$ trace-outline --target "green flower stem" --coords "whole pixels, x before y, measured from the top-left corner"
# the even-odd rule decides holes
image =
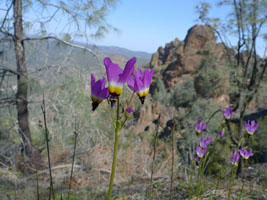
[[[199,169],[198,181],[196,194],[197,196],[197,198],[198,200],[199,196],[201,188],[201,182],[204,172],[204,170],[207,158],[209,154],[209,152],[207,152],[202,163],[201,164],[200,168]]]
[[[190,189],[188,199],[191,200],[192,194],[193,188],[192,190],[193,186],[192,188],[192,180],[193,174],[192,170],[191,173],[189,169],[188,172],[190,172],[189,183],[189,187]]]
[[[244,180],[246,177],[243,179],[242,184],[242,186],[239,199],[241,200],[243,198],[243,194],[244,190],[245,180]],[[247,161],[246,159],[244,164],[246,168],[248,165],[248,160]]]
[[[230,179],[229,186],[228,198],[226,199],[231,200],[232,185],[233,180],[237,171],[238,166],[233,166],[232,170],[232,174]]]
[[[115,132],[115,139],[114,148],[113,157],[112,170],[110,180],[108,195],[108,200],[111,200],[112,193],[112,189],[115,173],[116,164],[117,154],[119,139],[121,127],[121,123],[119,117],[119,99],[118,97],[117,104],[117,118]]]
[[[243,196],[244,187],[245,181],[243,180],[242,186],[240,194],[240,198],[239,199],[241,200]]]
[[[212,199],[215,199],[216,195],[219,185],[220,181],[220,177],[217,177],[217,183],[215,189],[215,194],[214,194]]]
[[[176,122],[176,120],[174,120],[174,122],[171,132],[172,141],[171,139],[172,145],[171,143],[172,147],[172,156],[171,169],[171,173],[170,188],[170,192],[169,199],[172,200],[172,196],[173,180],[173,175],[174,159],[174,134]]]
[[[158,136],[159,130],[160,120],[161,114],[159,114],[157,121],[156,133],[153,139],[153,158],[151,168],[150,186],[150,199],[152,199],[153,187],[153,181],[154,165],[156,153],[156,148]]]

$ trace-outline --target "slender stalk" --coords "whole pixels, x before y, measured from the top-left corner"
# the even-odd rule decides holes
[[[190,174],[189,181],[189,185],[190,189],[188,199],[191,200],[192,192],[192,177],[193,179],[192,175],[193,177],[193,172],[191,171],[190,173],[190,170],[188,170]]]
[[[120,104],[119,102],[119,98],[118,96],[117,103],[117,117],[115,133],[115,139],[114,148],[113,157],[112,170],[110,180],[108,195],[108,200],[111,200],[112,193],[112,189],[115,173],[116,164],[117,154],[119,139],[121,127],[121,123],[119,117],[119,108]]]
[[[215,189],[215,191],[214,198],[211,199],[215,199],[216,195],[219,185],[220,181],[220,177],[217,178],[217,183]]]
[[[18,199],[17,198],[17,181],[15,181],[14,192],[14,196],[15,194],[14,200]]]
[[[228,198],[226,199],[231,200],[232,185],[233,180],[237,171],[238,166],[237,168],[237,166],[233,166],[232,170],[232,174],[230,179],[229,186]]]
[[[241,191],[239,199],[241,200],[243,196],[244,187],[245,181],[243,180]]]
[[[154,168],[154,164],[156,153],[156,148],[158,136],[160,121],[160,117],[161,115],[159,114],[157,121],[156,134],[154,138],[153,145],[153,157],[151,169],[150,185],[150,199],[152,199],[153,187],[153,178]]]
[[[176,124],[174,119],[173,123],[174,122],[171,132],[171,135],[172,139],[171,137],[172,145],[172,156],[171,169],[171,173],[170,188],[170,192],[169,199],[172,200],[172,195],[173,179],[173,174],[174,158],[174,136],[175,124]]]
[[[36,182],[37,196],[37,200],[41,199],[40,198],[39,195],[40,197],[39,192],[39,187],[38,174],[38,170],[36,170]]]
[[[48,131],[46,117],[46,112],[45,105],[44,94],[43,96],[43,103],[41,107],[43,114],[44,120],[45,130],[46,142],[47,148],[48,160],[49,170],[50,182],[49,199],[51,198],[51,194],[54,200],[55,200],[55,198],[53,186],[53,181],[51,168],[50,157],[49,144]]]
[[[71,173],[70,178],[69,186],[68,195],[68,200],[69,200],[70,190],[71,190],[71,186],[73,175],[73,170],[75,158],[76,151],[76,147],[78,134],[76,130],[77,130],[76,127],[76,117],[75,120],[75,125],[74,136],[75,134],[74,147],[72,161]],[[62,196],[61,197],[62,199]]]
[[[128,103],[128,107],[130,107],[132,103],[135,92],[133,92]]]
[[[201,189],[201,182],[204,172],[204,170],[207,158],[209,154],[209,152],[207,152],[204,158],[204,160],[203,160],[199,169],[198,180],[197,190],[196,192],[197,198],[198,200],[199,196]]]

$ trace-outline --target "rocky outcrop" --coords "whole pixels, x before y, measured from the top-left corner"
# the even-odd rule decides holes
[[[176,60],[177,55],[178,55],[184,52],[183,51],[184,42],[179,40],[177,37],[175,40],[165,45],[165,48],[161,47],[158,48],[157,52],[153,54],[150,63],[150,65],[152,65],[157,68],[158,67],[162,65],[166,65],[165,66],[171,63]]]
[[[186,38],[185,37],[184,52],[186,54],[193,54],[195,53],[206,46],[206,45],[210,45],[211,46],[215,44],[215,37],[212,29],[208,26],[198,25],[196,25],[191,28],[188,31]]]
[[[132,127],[133,131],[134,132],[139,133],[143,133],[141,132],[146,131],[150,134],[153,134],[156,130],[157,122],[160,113],[159,130],[160,131],[166,127],[167,122],[173,118],[177,112],[175,108],[173,107],[166,107],[160,103],[158,102],[153,103],[155,104],[147,104],[141,108],[138,118],[138,121],[135,126]]]
[[[167,89],[171,89],[173,87],[178,83],[181,82],[181,78],[184,74],[188,74],[192,76],[197,72],[203,63],[204,59],[207,59],[207,57],[211,57],[213,60],[212,65],[213,63],[213,67],[219,67],[225,60],[226,55],[224,46],[221,44],[216,42],[214,34],[212,30],[209,26],[201,25],[196,25],[189,29],[184,41],[180,41],[177,37],[174,41],[166,44],[164,48],[160,46],[155,54],[153,54],[150,64],[152,66],[160,71],[160,74]]]

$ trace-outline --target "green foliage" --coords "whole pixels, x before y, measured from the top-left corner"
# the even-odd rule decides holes
[[[33,94],[37,93],[38,94],[42,93],[42,91],[40,83],[37,79],[31,77],[29,78],[28,79],[28,91],[30,95]]]
[[[197,93],[199,95],[202,97],[207,97],[209,98],[218,96],[222,94],[224,88],[225,80],[224,80],[226,75],[223,66],[216,66],[214,59],[210,56],[206,56],[202,61],[200,69],[197,75],[194,80],[194,86]]]
[[[212,150],[211,155],[211,159],[207,166],[207,173],[210,174],[215,175],[221,178],[223,178],[229,175],[230,175],[231,171],[230,157],[231,151],[230,146],[231,145],[226,143],[226,139],[225,137],[223,138],[218,138],[218,141],[215,143],[213,142],[209,149]]]
[[[261,163],[267,162],[267,145],[266,147],[267,141],[267,116],[266,116],[257,120],[258,123],[259,121],[259,130],[254,133],[252,140],[252,149],[254,150],[254,154],[252,158],[252,160],[256,163],[260,162]]]
[[[169,105],[170,104],[170,100],[171,94],[167,92],[167,91],[163,82],[162,79],[158,78],[156,81],[155,85],[156,89],[156,90],[153,95],[154,100],[162,103],[166,105]]]
[[[192,79],[188,78],[186,78],[184,83],[180,85],[181,84],[177,84],[174,89],[170,100],[171,104],[175,106],[178,110],[178,107],[190,107],[193,103],[196,97],[196,93],[194,87],[194,83]]]

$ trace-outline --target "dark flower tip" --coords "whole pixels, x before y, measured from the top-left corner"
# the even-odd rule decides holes
[[[95,111],[99,104],[100,103],[94,102],[92,102],[92,111]]]
[[[139,97],[140,100],[142,104],[144,104],[145,98],[145,96],[141,97]]]
[[[112,99],[111,98],[110,103],[111,107],[115,107],[114,106],[116,102],[116,100]]]

